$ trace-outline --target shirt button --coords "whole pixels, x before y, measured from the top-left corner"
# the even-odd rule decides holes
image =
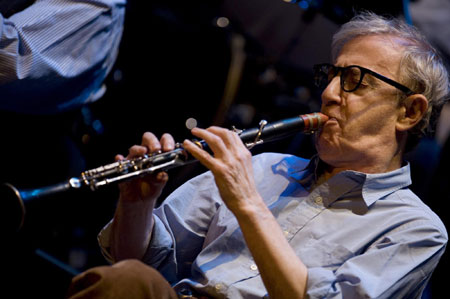
[[[287,236],[288,238],[289,232],[288,230],[284,230],[283,232],[286,238]]]
[[[258,268],[256,264],[252,264],[250,267],[250,269],[254,271],[258,270]]]
[[[216,284],[215,287],[216,290],[218,291],[222,289],[222,285],[220,284]]]
[[[323,201],[323,198],[321,196],[317,196],[314,201],[315,201],[316,204],[321,205],[322,205]]]

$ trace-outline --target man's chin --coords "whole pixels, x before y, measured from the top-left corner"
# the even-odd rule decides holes
[[[343,157],[343,153],[342,148],[341,148],[334,142],[333,142],[327,138],[324,138],[323,136],[315,139],[315,144],[316,150],[321,160],[327,163],[328,164],[332,164],[332,161],[334,161],[340,157]]]
[[[332,149],[337,147],[332,143],[332,136],[320,130],[316,133],[314,137],[314,141],[316,149],[320,156],[320,152],[325,153],[334,150]]]

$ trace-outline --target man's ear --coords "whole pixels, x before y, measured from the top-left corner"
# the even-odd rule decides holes
[[[407,97],[403,102],[400,107],[396,127],[397,131],[407,131],[412,128],[420,121],[427,111],[428,107],[428,101],[426,97],[421,94],[414,94]]]

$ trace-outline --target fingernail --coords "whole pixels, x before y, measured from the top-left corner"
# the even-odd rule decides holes
[[[158,172],[157,178],[158,180],[163,181],[167,180],[168,176],[169,175],[165,172],[160,172],[159,174]]]

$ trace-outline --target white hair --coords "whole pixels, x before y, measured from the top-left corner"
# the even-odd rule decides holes
[[[443,61],[438,52],[415,27],[407,24],[401,20],[396,18],[386,18],[370,12],[361,12],[356,15],[347,23],[343,25],[337,33],[333,36],[332,47],[332,56],[334,61],[346,43],[357,37],[371,35],[389,35],[400,38],[405,41],[403,56],[400,62],[400,83],[408,87],[415,92],[422,94],[427,98],[429,104],[428,110],[421,121],[411,131],[411,135],[416,135],[418,139],[431,129],[430,122],[432,126],[435,119],[430,120],[433,114],[439,111],[445,101],[448,100],[449,92],[449,76]]]

